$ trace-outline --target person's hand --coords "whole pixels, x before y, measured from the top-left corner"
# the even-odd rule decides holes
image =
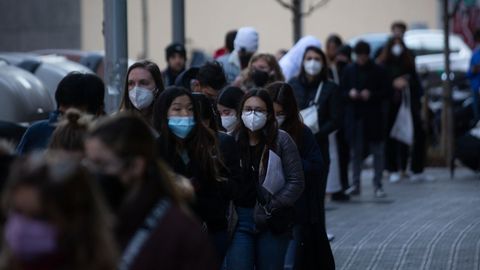
[[[349,96],[350,98],[356,100],[354,99],[358,99],[359,95],[358,91],[354,88],[352,88],[349,92]]]
[[[366,101],[370,98],[370,94],[371,95],[369,90],[365,89],[364,89],[360,92],[360,96],[362,100]]]
[[[399,77],[395,79],[394,78],[393,85],[396,90],[402,90],[408,87],[408,81],[403,77]]]

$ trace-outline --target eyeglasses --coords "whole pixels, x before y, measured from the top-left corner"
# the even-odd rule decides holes
[[[257,107],[251,108],[253,107],[244,107],[243,110],[243,112],[249,114],[254,113],[256,114],[261,113],[265,114],[268,111],[262,108]]]

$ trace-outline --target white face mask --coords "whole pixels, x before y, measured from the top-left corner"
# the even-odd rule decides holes
[[[129,91],[129,96],[130,100],[135,107],[136,108],[140,110],[146,108],[152,104],[154,97],[153,91],[148,89],[136,86],[137,87],[135,87]]]
[[[253,112],[243,112],[242,115],[242,120],[244,124],[248,129],[252,131],[256,131],[261,129],[265,126],[267,119],[267,114],[265,113],[255,112],[251,111]]]
[[[222,125],[227,131],[228,132],[232,132],[235,127],[237,123],[237,117],[234,115],[230,115],[232,116],[223,116],[221,117]]]
[[[320,73],[320,72],[322,68],[322,63],[319,61],[312,59],[310,60],[304,61],[304,68],[307,74],[314,76]]]
[[[399,56],[402,54],[403,50],[402,46],[400,44],[396,44],[392,46],[391,51],[391,52],[393,55],[398,57]]]
[[[279,115],[281,116],[276,116],[277,121],[278,123],[278,127],[280,128],[284,122],[285,120],[285,115]]]

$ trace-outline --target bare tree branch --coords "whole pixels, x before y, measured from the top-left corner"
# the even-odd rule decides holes
[[[305,17],[311,15],[311,13],[317,9],[325,5],[330,1],[328,0],[320,0],[320,1],[314,4],[310,3],[310,5],[307,11],[306,12],[302,12],[301,15]]]
[[[293,10],[296,8],[292,5],[283,1],[284,0],[276,0],[276,2],[277,2],[282,6],[288,9]]]

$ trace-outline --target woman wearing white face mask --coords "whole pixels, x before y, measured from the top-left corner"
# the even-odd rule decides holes
[[[240,147],[240,156],[243,181],[240,185],[235,205],[238,216],[238,222],[227,256],[227,269],[283,269],[284,258],[290,237],[293,218],[293,206],[302,193],[304,186],[304,178],[301,160],[296,145],[287,133],[278,129],[273,108],[273,103],[268,93],[261,89],[252,89],[243,99],[237,116],[242,120],[235,135]],[[272,173],[283,175],[284,181],[279,177],[273,177]]]
[[[152,124],[153,108],[153,103],[158,96],[164,89],[164,85],[159,67],[155,63],[145,60],[133,64],[127,71],[126,80],[124,87],[123,98],[120,107],[120,111],[130,111],[138,113],[149,123]]]
[[[393,94],[389,101],[388,122],[388,132],[393,126],[402,101],[402,96],[405,91],[409,91],[410,95],[410,107],[413,121],[414,139],[411,160],[411,169],[413,173],[411,180],[418,180],[426,178],[423,172],[425,161],[425,136],[422,122],[420,114],[421,108],[421,103],[422,87],[416,71],[415,60],[412,54],[406,47],[403,41],[400,37],[393,37],[388,40],[386,45],[377,60],[377,63],[383,66],[387,73],[390,86],[393,90]],[[386,168],[390,173],[389,181],[394,183],[399,181],[406,176],[406,171],[410,150],[407,145],[392,138],[387,138],[385,147],[386,153]]]
[[[303,59],[303,66],[298,76],[290,80],[289,83],[293,88],[299,110],[305,109],[314,103],[318,105],[318,121],[319,131],[315,135],[317,142],[321,148],[322,156],[326,169],[322,177],[323,181],[327,181],[330,169],[336,172],[340,171],[338,162],[330,164],[330,154],[329,139],[333,144],[334,138],[334,133],[343,123],[342,113],[343,101],[338,85],[328,79],[329,75],[329,71],[326,65],[326,57],[322,50],[316,47],[307,47]],[[331,193],[342,192],[339,177],[332,174],[328,180],[327,187],[327,192]],[[316,101],[314,100],[319,90],[320,92]],[[331,154],[336,154],[333,150]]]
[[[237,117],[237,111],[241,101],[245,93],[239,88],[234,86],[228,86],[220,93],[217,99],[217,108],[219,113],[220,113],[222,125],[228,134],[231,134],[234,130],[239,122],[239,120]]]

